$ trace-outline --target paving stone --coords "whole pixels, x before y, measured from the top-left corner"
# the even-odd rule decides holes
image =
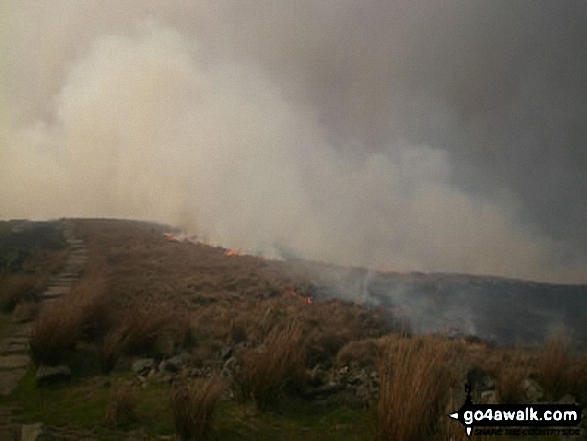
[[[70,286],[58,286],[54,287],[50,287],[43,293],[49,295],[58,294],[65,294],[70,292],[71,288]]]
[[[24,341],[20,341],[21,339],[16,340],[7,339],[0,342],[0,355],[6,355],[23,353],[27,353],[29,348],[29,338]]]
[[[17,337],[31,337],[33,332],[33,328],[34,324],[32,323],[26,323],[21,325],[16,329],[16,330],[12,332],[11,338]]]
[[[12,355],[0,356],[0,369],[1,371],[20,368],[25,367],[30,363],[30,357],[25,354],[14,354]]]
[[[64,381],[68,381],[71,376],[71,372],[70,368],[66,365],[50,366],[45,366],[43,365],[38,368],[35,377],[37,384],[41,385],[52,384],[58,382]]]
[[[5,396],[10,395],[16,388],[20,379],[24,376],[26,372],[26,368],[20,368],[16,369],[1,371],[0,378],[0,395]]]

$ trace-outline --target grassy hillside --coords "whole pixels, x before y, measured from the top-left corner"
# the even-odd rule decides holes
[[[335,294],[347,292],[364,270],[332,268],[328,271],[317,271],[322,264],[294,261],[275,261],[232,253],[224,249],[165,237],[166,227],[146,223],[97,219],[74,221],[75,234],[87,244],[89,255],[82,277],[68,295],[44,308],[35,319],[31,353],[34,363],[11,396],[0,398],[0,405],[18,405],[17,420],[27,423],[43,421],[54,435],[66,439],[172,439],[177,433],[180,439],[251,440],[380,440],[465,439],[463,428],[445,417],[464,403],[464,383],[472,383],[474,402],[552,402],[564,399],[587,405],[587,359],[565,335],[551,340],[540,348],[495,346],[476,337],[437,333],[417,336],[396,304],[385,304],[380,308],[349,295],[340,301]],[[41,387],[35,380],[36,365],[65,364],[71,368],[71,380]],[[399,283],[398,275],[370,276],[371,296],[385,283]],[[425,275],[407,275],[416,281],[412,283],[428,283]]]

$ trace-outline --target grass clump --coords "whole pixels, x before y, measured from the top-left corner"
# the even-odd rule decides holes
[[[212,377],[203,384],[192,382],[184,387],[175,388],[172,392],[171,397],[171,405],[176,435],[180,441],[204,441],[210,438],[214,409],[226,386],[222,380],[216,377]]]
[[[500,370],[496,377],[496,386],[499,404],[512,404],[524,402],[525,397],[524,382],[528,375],[527,371],[524,367],[508,366]]]
[[[42,292],[43,286],[38,277],[31,275],[15,274],[0,276],[0,312],[10,313],[19,303],[36,301],[38,296]]]
[[[131,387],[127,385],[121,385],[116,388],[112,397],[106,408],[105,417],[105,422],[110,425],[117,427],[127,425],[137,420],[136,413],[136,409],[137,401],[135,396]]]
[[[536,374],[536,378],[550,399],[559,399],[566,394],[571,394],[584,393],[587,386],[587,363],[578,356],[572,349],[570,340],[560,336],[557,336],[547,341],[544,348],[538,358]]]
[[[100,355],[101,368],[103,372],[109,372],[114,366],[119,356],[124,353],[131,355],[160,355],[159,352],[172,349],[163,347],[165,343],[170,344],[178,343],[185,345],[190,344],[189,322],[186,317],[179,316],[172,311],[164,308],[157,308],[153,305],[147,308],[128,307],[118,314],[115,324],[104,337]]]
[[[103,280],[99,278],[91,278],[83,281],[73,289],[71,293],[52,304],[45,307],[35,322],[30,347],[32,357],[36,364],[56,364],[64,360],[80,340],[92,341],[100,338],[110,326],[110,320],[114,307],[106,294],[106,288]]]
[[[271,331],[259,349],[246,351],[241,358],[239,368],[235,375],[235,383],[237,391],[237,396],[242,402],[252,398],[258,409],[264,411],[276,407],[283,392],[291,391],[299,384],[304,372],[304,342],[302,336],[303,327],[298,322],[290,322]]]
[[[435,432],[440,418],[445,410],[447,395],[456,380],[454,372],[451,368],[451,359],[455,352],[446,341],[401,338],[395,345],[389,347],[379,361],[379,374],[380,386],[374,430],[375,440],[416,441],[431,438]]]

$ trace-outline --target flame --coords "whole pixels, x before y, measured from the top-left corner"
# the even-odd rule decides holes
[[[237,251],[232,249],[229,249],[224,252],[224,255],[228,257],[240,255],[239,254]]]
[[[306,297],[296,292],[294,288],[293,287],[289,287],[285,290],[284,294],[293,296],[305,303],[309,305],[313,304],[313,300],[310,296]]]

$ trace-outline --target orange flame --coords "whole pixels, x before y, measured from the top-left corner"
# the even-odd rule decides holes
[[[229,257],[238,255],[237,251],[236,251],[232,249],[229,249],[224,252],[224,255]]]
[[[302,301],[303,302],[309,305],[313,304],[313,300],[310,296],[306,297],[296,292],[293,287],[289,287],[285,290],[284,294],[290,295],[295,297]]]

